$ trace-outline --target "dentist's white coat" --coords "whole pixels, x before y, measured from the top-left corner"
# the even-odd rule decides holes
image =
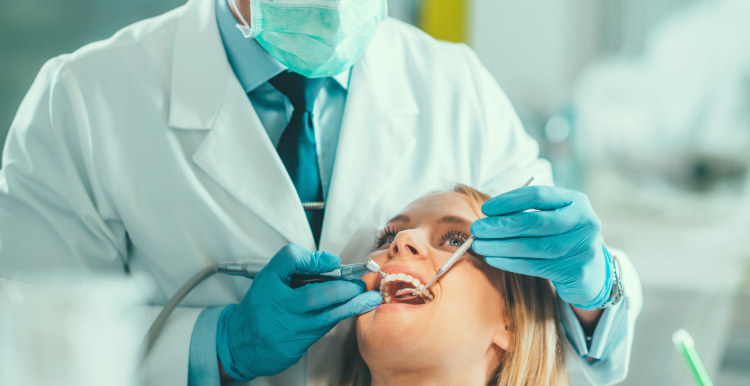
[[[213,0],[191,0],[187,5],[162,16],[130,26],[109,39],[52,60],[45,65],[19,109],[7,141],[0,178],[0,276],[21,279],[27,270],[42,267],[117,272],[143,272],[154,278],[159,292],[152,300],[155,306],[164,304],[185,281],[209,263],[251,257],[271,258],[282,246],[292,243],[314,250],[315,243],[293,185],[252,106],[228,64],[216,24]],[[549,164],[537,158],[539,146],[525,133],[506,96],[469,48],[463,45],[439,43],[410,26],[387,19],[363,58],[353,66],[319,249],[340,255],[346,264],[361,261],[372,249],[377,230],[408,203],[430,191],[448,188],[453,182],[462,182],[494,195],[516,188],[533,175],[537,184],[553,184]],[[232,277],[214,277],[194,290],[173,317],[149,359],[149,384],[186,385],[191,328],[202,308],[241,301],[251,281]],[[347,328],[338,328],[313,347],[298,366],[277,377],[257,380],[258,384],[295,384],[307,377],[309,385],[321,385],[340,376],[340,345]],[[640,299],[634,299],[627,337],[616,343],[617,358],[628,357]],[[623,376],[627,361],[607,366],[615,379]]]

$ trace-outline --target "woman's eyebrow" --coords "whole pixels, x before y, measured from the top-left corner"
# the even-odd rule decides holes
[[[399,214],[388,221],[388,223],[396,222],[400,222],[409,223],[410,221],[410,219],[408,215],[403,214]]]
[[[438,221],[438,224],[450,224],[462,226],[470,226],[471,222],[468,220],[462,217],[450,215],[447,215],[443,217]]]

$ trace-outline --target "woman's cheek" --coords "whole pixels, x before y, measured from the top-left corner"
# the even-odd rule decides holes
[[[388,262],[388,249],[384,249],[386,250],[379,250],[372,253],[367,257],[370,258],[382,267],[383,266]]]
[[[445,281],[443,297],[452,304],[453,309],[460,309],[470,318],[476,318],[486,314],[487,308],[493,306],[497,297],[496,289],[491,283],[487,274],[476,267],[471,260],[466,260],[462,259],[444,276],[443,280]]]

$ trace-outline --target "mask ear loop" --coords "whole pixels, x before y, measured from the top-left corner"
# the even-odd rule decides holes
[[[242,22],[242,24],[237,24],[236,26],[242,33],[245,38],[255,38],[263,34],[263,30],[261,9],[259,5],[259,0],[250,0],[250,7],[252,22],[252,24],[247,23],[237,4],[237,0],[232,0],[232,3],[237,14]]]
[[[382,7],[383,7],[381,16],[380,21],[381,22],[385,20],[388,16],[388,12],[389,8],[388,7],[388,2],[387,0],[383,0],[382,3]]]

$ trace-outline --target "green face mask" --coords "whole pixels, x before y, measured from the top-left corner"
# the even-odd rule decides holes
[[[250,0],[252,21],[250,25],[241,17],[243,24],[237,25],[246,38],[255,38],[267,52],[291,70],[309,78],[336,76],[353,65],[363,54],[371,42],[379,23],[387,17],[387,0]],[[236,0],[232,0],[236,7]]]

